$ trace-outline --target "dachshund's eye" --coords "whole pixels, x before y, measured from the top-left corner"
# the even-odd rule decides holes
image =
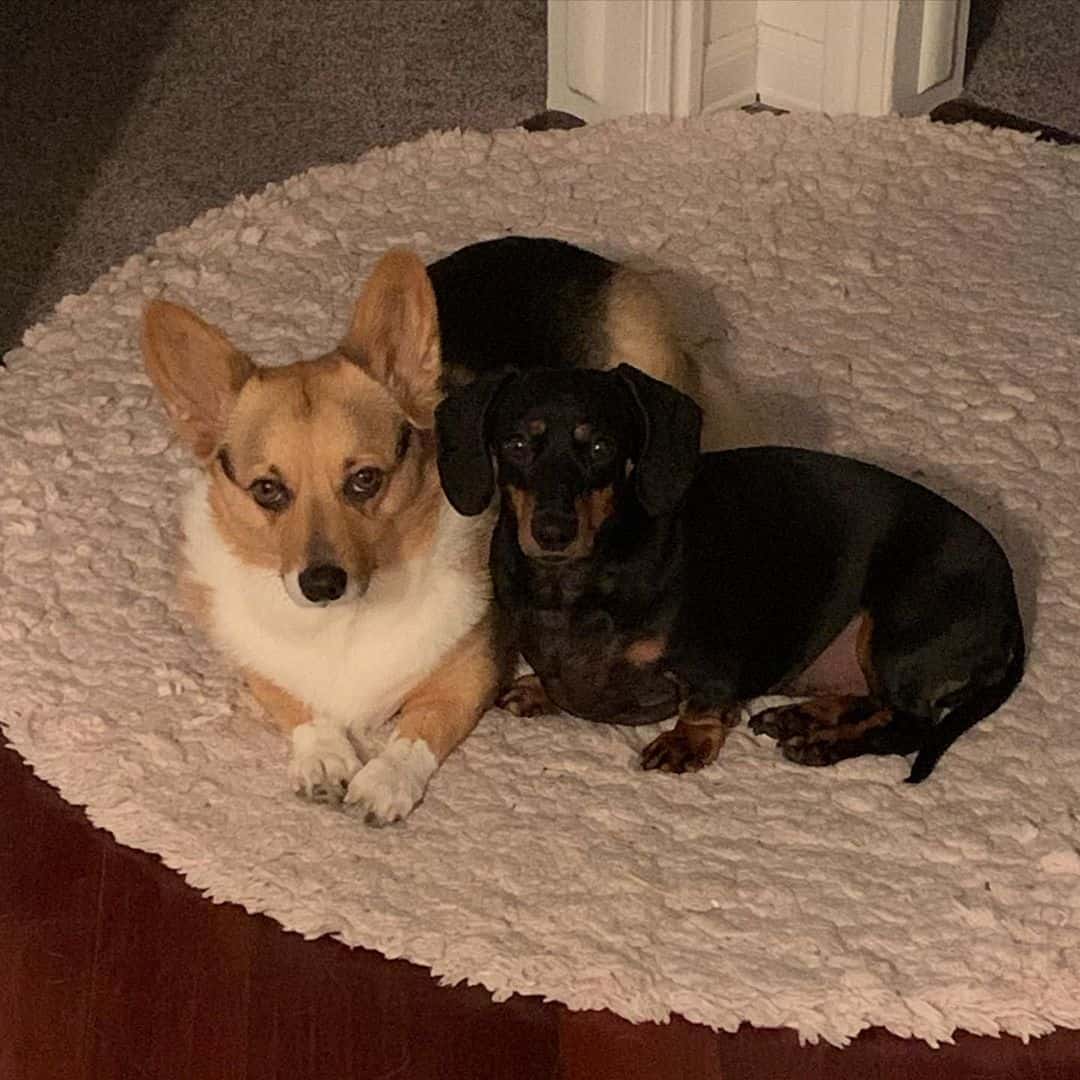
[[[528,439],[523,434],[515,434],[503,440],[501,447],[504,453],[511,457],[520,457],[527,452],[529,445]]]
[[[256,502],[265,509],[276,512],[284,510],[291,501],[292,497],[287,487],[278,479],[271,477],[261,477],[252,482],[247,488]]]
[[[605,461],[613,455],[614,451],[614,445],[611,439],[604,436],[595,436],[590,443],[590,453],[594,461]]]
[[[379,490],[382,485],[384,475],[382,471],[375,467],[364,467],[350,474],[346,479],[344,485],[344,495],[353,502],[363,502],[372,498]]]

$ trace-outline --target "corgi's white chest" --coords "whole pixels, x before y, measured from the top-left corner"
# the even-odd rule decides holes
[[[399,709],[410,689],[435,669],[442,658],[484,616],[491,598],[489,574],[472,568],[485,562],[474,557],[477,547],[487,547],[492,517],[463,518],[444,502],[433,544],[423,556],[375,572],[362,599],[324,607],[302,608],[289,597],[279,574],[247,565],[230,550],[214,525],[205,476],[198,476],[183,508],[184,552],[193,580],[210,591],[209,633],[232,661],[276,684],[325,717],[361,733],[383,723]]]

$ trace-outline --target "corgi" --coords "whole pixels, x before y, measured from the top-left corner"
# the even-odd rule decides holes
[[[624,360],[665,381],[681,384],[683,361],[659,299],[643,278],[603,258],[559,241],[510,237],[470,246],[426,268],[415,253],[395,249],[381,258],[361,291],[345,338],[327,354],[277,367],[258,366],[222,333],[185,307],[161,299],[148,302],[142,320],[141,355],[179,437],[202,467],[183,504],[179,586],[182,598],[225,656],[241,670],[254,696],[292,740],[288,772],[293,790],[310,800],[352,807],[370,824],[400,821],[420,802],[435,770],[493,704],[512,673],[513,654],[492,602],[488,555],[495,511],[469,518],[452,509],[439,486],[433,412],[446,393],[497,366],[611,366]]]

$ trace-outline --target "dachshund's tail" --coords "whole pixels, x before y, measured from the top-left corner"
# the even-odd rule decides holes
[[[992,713],[1005,703],[1021,679],[1025,665],[1025,646],[1022,631],[1019,631],[1012,652],[1011,659],[999,678],[957,705],[939,722],[930,729],[916,755],[907,783],[920,783],[930,775],[939,760],[952,743],[977,722]]]

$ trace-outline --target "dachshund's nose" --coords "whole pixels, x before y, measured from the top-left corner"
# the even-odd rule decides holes
[[[308,567],[298,575],[298,583],[305,598],[314,603],[330,603],[342,597],[345,593],[348,580],[347,571],[333,564],[317,564]]]
[[[578,530],[578,522],[576,514],[569,514],[557,511],[544,511],[534,514],[532,522],[532,531],[534,539],[542,550],[555,553],[564,549],[576,539]]]

